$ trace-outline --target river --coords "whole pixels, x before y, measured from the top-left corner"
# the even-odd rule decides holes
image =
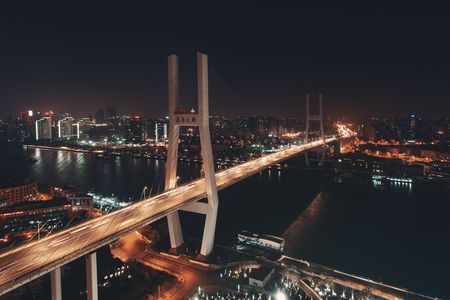
[[[255,232],[282,235],[286,240],[286,250],[287,254],[352,273],[445,299],[450,299],[450,289],[448,284],[450,261],[450,203],[449,190],[441,186],[424,183],[414,183],[408,187],[394,187],[386,189],[378,189],[369,184],[361,186],[341,185],[333,183],[332,176],[326,172],[294,169],[289,169],[281,171],[266,170],[259,173],[219,192],[220,204],[216,235],[216,242],[229,245],[235,242],[238,231],[245,229]],[[104,194],[116,194],[121,200],[138,199],[146,185],[155,193],[163,189],[164,161],[126,157],[102,159],[90,154],[60,151],[26,150],[16,145],[0,145],[0,176],[7,175],[29,176],[40,183],[51,184],[69,183]],[[201,233],[200,218],[186,213],[182,219],[185,234],[198,237]],[[180,163],[179,172],[182,181],[188,181],[199,176],[199,164]],[[301,165],[300,157],[287,162],[290,165]],[[38,162],[25,161],[28,156],[35,157]]]

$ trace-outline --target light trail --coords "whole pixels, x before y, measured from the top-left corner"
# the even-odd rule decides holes
[[[101,247],[145,225],[153,222],[182,207],[205,197],[205,179],[202,178],[135,203],[100,217],[89,220],[80,224],[10,250],[0,255],[0,296],[28,282],[78,258],[92,252]],[[266,168],[296,155],[306,150],[323,145],[321,139],[304,145],[296,146],[244,163],[220,172],[216,173],[216,180],[218,189],[222,189],[254,174]],[[335,137],[325,139],[326,144],[337,140]]]

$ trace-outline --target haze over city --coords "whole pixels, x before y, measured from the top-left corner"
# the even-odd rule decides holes
[[[166,113],[165,56],[173,52],[182,56],[183,74],[185,83],[195,71],[189,57],[199,50],[210,54],[212,113],[227,115],[262,115],[291,116],[304,115],[301,104],[306,92],[323,92],[326,97],[328,114],[334,116],[360,117],[375,116],[400,116],[417,113],[427,116],[441,116],[450,109],[448,79],[450,42],[448,38],[449,18],[446,10],[436,6],[417,5],[413,3],[403,4],[376,5],[333,3],[329,5],[251,1],[243,3],[173,3],[155,2],[143,4],[91,3],[51,3],[29,1],[24,3],[10,2],[2,4],[0,34],[2,41],[0,52],[1,75],[0,88],[0,100],[2,104],[2,116],[29,109],[40,111],[54,110],[85,114],[101,106],[113,105],[125,113],[139,113],[148,117],[156,117]],[[189,81],[182,85],[183,101],[194,102],[195,97]]]

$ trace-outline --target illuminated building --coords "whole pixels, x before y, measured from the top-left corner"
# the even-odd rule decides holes
[[[68,198],[73,195],[79,194],[81,191],[82,190],[78,187],[70,185],[66,185],[62,186],[54,186],[50,187],[50,193],[53,198],[64,197],[64,198]]]
[[[254,117],[250,117],[248,121],[250,130],[255,133],[260,134],[264,134],[267,130],[268,132],[268,120],[265,118],[261,116],[258,116]]]
[[[163,121],[155,121],[155,143],[165,143],[168,137],[167,132],[167,122]]]
[[[31,110],[30,110],[23,112],[19,113],[19,118],[22,122],[31,123],[33,115],[33,111]]]
[[[144,127],[145,129],[144,123],[142,117],[138,116],[132,116],[134,117],[127,118],[125,121],[125,133],[124,135],[127,142],[127,143],[138,144],[143,143],[144,141],[144,134],[145,132]]]
[[[17,222],[19,218],[23,220],[32,220],[34,221],[39,218],[48,217],[57,217],[63,215],[65,215],[75,207],[68,200],[64,198],[58,198],[51,200],[47,201],[31,202],[22,202],[7,208],[0,209],[0,219],[3,223],[8,220]]]
[[[37,141],[42,140],[51,140],[52,138],[52,130],[51,117],[44,117],[35,121],[35,137]]]
[[[63,186],[52,186],[50,189],[51,196],[54,198],[65,198],[70,201],[71,205],[75,208],[84,209],[88,209],[92,208],[93,204],[93,196],[83,193],[80,188],[74,186],[68,185]]]
[[[27,200],[34,200],[37,195],[37,184],[28,178],[24,179],[10,178],[0,178],[0,207],[5,206],[9,206],[15,203],[20,202]]]
[[[417,124],[416,116],[415,114],[411,114],[409,120],[409,125],[408,140],[407,138],[408,143],[415,143],[416,141],[416,122]]]
[[[74,209],[91,209],[93,206],[93,196],[88,195],[84,193],[78,193],[76,194],[72,194],[66,198],[71,202],[71,204]]]
[[[275,269],[269,267],[263,266],[261,266],[261,267],[252,272],[249,277],[249,284],[250,286],[254,286],[262,289],[273,276],[275,272]]]
[[[80,126],[79,123],[75,122],[73,117],[66,117],[58,121],[58,137],[61,139],[79,138],[80,134],[80,129],[79,131]]]
[[[83,140],[88,140],[89,138],[89,131],[95,126],[91,119],[89,118],[80,118],[78,122],[79,125],[77,129],[78,129],[78,138]]]

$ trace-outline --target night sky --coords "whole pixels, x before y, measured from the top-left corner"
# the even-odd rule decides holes
[[[208,54],[210,63],[210,104],[212,114],[249,115],[304,116],[304,93],[324,92],[325,114],[331,116],[365,117],[370,116],[402,116],[412,113],[429,116],[446,116],[450,110],[450,14],[447,8],[427,5],[377,6],[346,6],[337,0],[332,6],[312,1],[304,6],[283,4],[279,1],[249,1],[196,4],[168,1],[123,1],[119,4],[70,1],[61,1],[45,4],[40,1],[3,1],[0,5],[0,117],[29,109],[63,111],[85,116],[99,107],[114,105],[122,113],[139,113],[150,118],[167,114],[167,54],[176,53],[180,55],[183,103],[188,107],[195,101],[195,51],[199,50]]]

